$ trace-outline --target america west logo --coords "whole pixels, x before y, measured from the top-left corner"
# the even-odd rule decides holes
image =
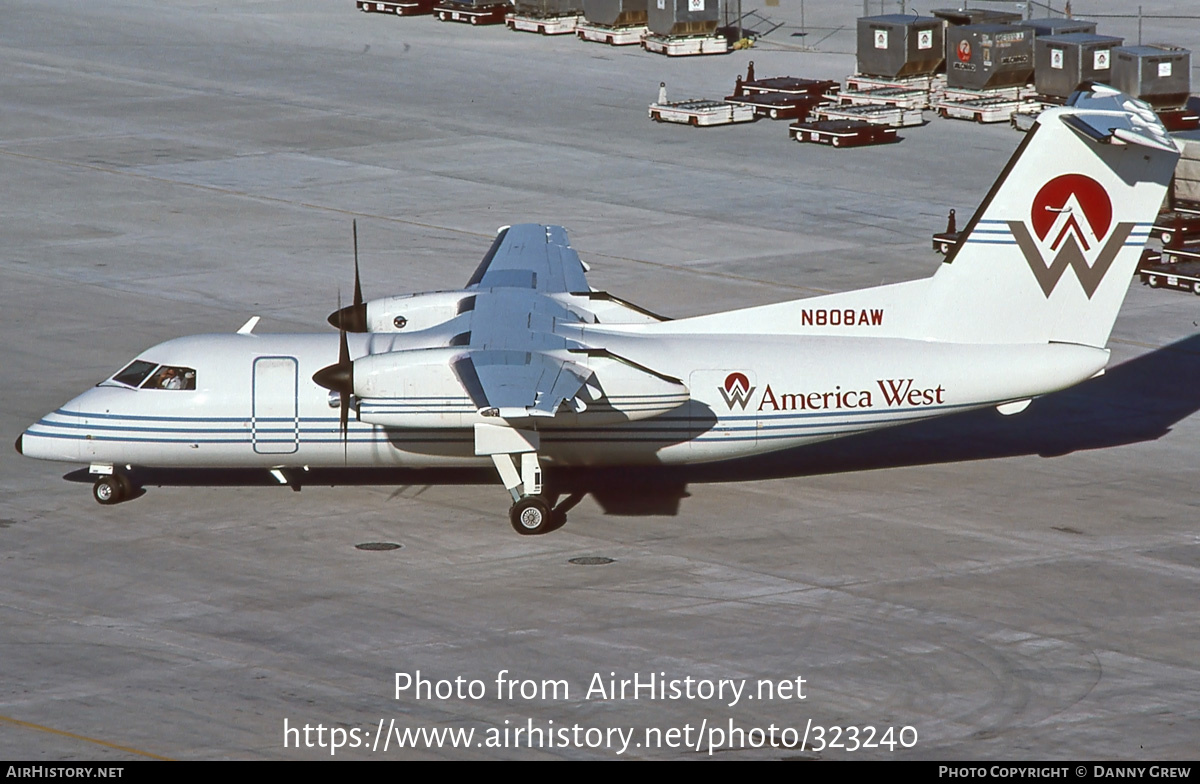
[[[749,380],[745,374],[739,372],[729,373],[724,382],[724,386],[717,387],[728,408],[733,411],[735,403],[740,409],[744,410],[756,388],[750,386]]]
[[[1041,188],[1033,199],[1029,225],[1024,222],[1008,221],[1008,225],[1046,297],[1050,296],[1068,267],[1073,270],[1088,298],[1092,297],[1135,225],[1131,222],[1112,223],[1113,209],[1111,200],[1103,186],[1088,176],[1077,174],[1066,174],[1052,179]]]

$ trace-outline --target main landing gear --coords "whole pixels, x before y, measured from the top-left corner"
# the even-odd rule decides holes
[[[510,521],[514,530],[523,535],[535,535],[545,533],[553,527],[554,512],[547,500],[538,495],[527,495],[516,501],[510,509]]]
[[[490,457],[513,501],[510,511],[510,522],[515,531],[523,535],[545,534],[562,523],[562,514],[555,512],[554,503],[542,495],[542,471],[537,452],[540,441],[537,431],[517,429],[510,426],[476,424],[475,429],[475,450],[477,455],[486,455]]]
[[[134,487],[127,476],[114,470],[112,473],[100,476],[93,485],[93,495],[96,501],[103,505],[113,505],[129,499],[134,494]]]

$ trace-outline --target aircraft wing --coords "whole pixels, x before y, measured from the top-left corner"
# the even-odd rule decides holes
[[[540,352],[501,350],[481,350],[464,354],[453,363],[453,369],[477,408],[507,419],[519,419],[527,417],[554,417],[564,401],[573,400],[593,372],[587,367]]]
[[[585,294],[590,291],[585,274],[586,268],[576,252],[570,247],[565,229],[560,226],[548,226],[537,224],[518,224],[501,229],[489,250],[466,285],[468,289],[514,288],[530,289],[542,293],[568,293]]]

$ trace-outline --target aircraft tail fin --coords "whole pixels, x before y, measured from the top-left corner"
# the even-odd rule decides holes
[[[1180,151],[1149,106],[1111,88],[1095,84],[1074,94],[1065,107],[1044,111],[961,235],[957,246],[929,283],[920,334],[927,339],[985,343],[1064,342],[1103,347],[1106,343],[1158,211],[1164,198]]]

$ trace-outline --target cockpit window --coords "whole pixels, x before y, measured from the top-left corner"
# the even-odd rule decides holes
[[[135,360],[122,370],[111,378],[111,381],[124,385],[137,388],[144,381],[157,366],[155,363],[148,362],[141,360]]]
[[[196,373],[194,369],[174,366],[163,366],[144,384],[143,388],[148,389],[183,390],[194,390],[196,386]]]

